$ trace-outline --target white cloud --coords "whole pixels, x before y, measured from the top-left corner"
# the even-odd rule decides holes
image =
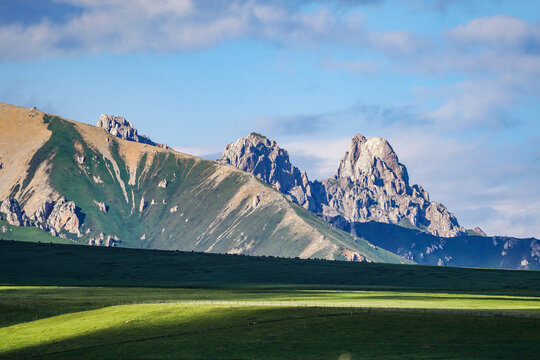
[[[506,110],[511,104],[515,102],[516,92],[507,84],[493,80],[480,79],[461,82],[432,91],[430,97],[438,98],[442,101],[441,105],[433,110],[426,113],[425,116],[433,120],[436,125],[442,130],[489,129],[496,129],[520,124],[518,120],[514,118],[510,118]],[[422,94],[429,97],[429,91]]]
[[[407,31],[392,31],[382,32],[374,32],[369,35],[369,38],[372,46],[377,49],[392,56],[397,56],[405,54],[417,53],[428,46],[428,41],[424,38]]]
[[[310,179],[324,179],[334,175],[338,167],[340,161],[343,157],[348,147],[351,138],[347,137],[333,139],[307,140],[286,142],[278,145],[288,151],[293,164],[302,170],[306,170]]]
[[[512,115],[511,109],[523,104],[527,99],[540,97],[540,24],[526,22],[516,18],[501,15],[491,17],[474,19],[465,24],[450,30],[446,33],[445,42],[421,56],[405,60],[400,70],[417,72],[426,75],[438,76],[449,74],[456,74],[464,79],[451,84],[417,88],[420,101],[433,100],[439,104],[425,111],[423,116],[434,120],[441,130],[459,130],[463,131],[480,129],[493,130],[520,125],[522,120]]]
[[[538,25],[531,25],[524,21],[517,18],[505,15],[496,15],[496,16],[476,18],[467,23],[449,31],[448,35],[453,41],[464,44],[488,45],[497,47],[506,46],[522,46],[529,41],[540,41],[540,33]]]
[[[202,48],[224,41],[240,38],[257,38],[287,44],[309,46],[323,42],[361,42],[365,35],[363,17],[355,13],[340,15],[333,11],[326,5],[319,5],[308,11],[281,3],[249,1],[214,2],[183,0],[161,0],[157,1],[143,0],[130,1],[110,0],[57,0],[82,8],[81,12],[74,13],[68,21],[60,23],[43,22],[28,26],[16,25],[0,26],[0,60],[31,59],[50,56],[81,55],[103,53],[122,53],[143,51],[178,52]]]

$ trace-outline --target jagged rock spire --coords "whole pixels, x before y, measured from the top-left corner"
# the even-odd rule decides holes
[[[288,192],[294,187],[302,184],[302,177],[300,171],[290,163],[289,155],[287,151],[279,147],[276,142],[256,133],[252,133],[247,136],[227,145],[219,162],[223,164],[230,164],[244,171],[252,173],[273,186],[278,190],[284,193]]]
[[[405,166],[401,164],[395,152],[387,140],[378,137],[367,140],[363,135],[357,134],[351,140],[347,151],[341,161],[335,176],[337,178],[349,177],[354,179],[358,179],[367,174],[377,172],[377,176],[383,176],[385,171],[389,170],[394,173],[395,177],[402,180],[408,186],[408,174]]]
[[[97,126],[102,128],[112,135],[118,137],[122,139],[161,147],[168,148],[166,145],[159,144],[152,141],[149,137],[142,135],[138,134],[137,129],[133,126],[131,122],[123,117],[110,115],[106,114],[102,114],[98,119]]]
[[[400,163],[397,155],[387,140],[380,138],[368,139],[360,133],[354,136],[333,178],[321,181],[309,181],[305,172],[301,172],[291,164],[286,150],[280,148],[275,141],[253,132],[247,137],[227,145],[220,162],[224,164],[230,164],[240,169],[254,174],[270,184],[280,191],[291,196],[294,201],[343,229],[355,222],[375,221],[416,227],[434,235],[449,237],[463,234],[464,230],[453,215],[441,204],[430,201],[428,193],[419,185],[409,185],[409,177],[406,167]]]
[[[386,187],[388,192],[392,193],[403,194],[408,193],[409,179],[406,167],[400,163],[396,154],[387,140],[378,137],[367,140],[363,135],[357,134],[351,140],[347,151],[340,162],[339,166],[334,178],[348,178],[367,187],[371,187],[375,186]]]

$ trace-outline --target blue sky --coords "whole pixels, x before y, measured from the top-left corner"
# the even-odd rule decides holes
[[[183,151],[207,157],[217,157],[226,144],[255,130],[272,138],[289,151],[294,164],[308,172],[310,179],[321,179],[333,175],[351,137],[356,133],[387,138],[409,170],[411,181],[424,185],[433,199],[447,206],[465,227],[481,226],[488,234],[540,237],[540,6],[537,1],[382,0],[252,1],[166,0],[2,0],[0,10],[0,101],[23,106],[33,106],[79,121],[95,124],[101,112],[124,116],[133,122],[140,132]]]

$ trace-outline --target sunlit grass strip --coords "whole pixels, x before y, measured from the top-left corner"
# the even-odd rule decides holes
[[[262,306],[258,304],[208,304],[193,302],[125,305],[61,315],[8,327],[0,328],[0,357],[10,357],[19,358],[28,356],[51,357],[62,356],[72,358],[99,356],[133,358],[141,356],[140,350],[152,355],[155,346],[167,347],[168,340],[174,343],[172,350],[178,351],[178,347],[192,346],[189,354],[198,354],[199,350],[210,356],[223,344],[235,344],[240,347],[240,358],[244,358],[258,349],[294,344],[308,351],[311,346],[317,351],[322,351],[341,340],[341,347],[350,349],[351,341],[361,344],[367,341],[363,336],[370,336],[372,344],[390,347],[401,346],[420,348],[428,344],[451,347],[442,352],[455,351],[456,347],[477,349],[498,346],[509,351],[518,349],[535,352],[537,320],[506,317],[473,317],[467,311],[433,310],[426,313],[417,310],[399,309],[392,311],[377,309],[304,306],[298,303],[291,307],[279,302]],[[415,334],[422,324],[436,330],[439,325],[450,326],[447,330],[437,331],[437,340],[428,332],[421,331],[422,338],[417,338]],[[498,339],[492,337],[510,325],[527,333],[527,338],[510,332]],[[464,327],[482,322],[481,330],[490,330],[493,334]],[[396,336],[388,335],[385,331],[396,331]]]

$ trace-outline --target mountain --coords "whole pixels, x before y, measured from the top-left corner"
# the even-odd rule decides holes
[[[253,133],[246,137],[227,145],[220,160],[222,164],[230,164],[240,169],[254,174],[283,193],[290,195],[295,202],[330,222],[337,224],[372,221],[396,224],[421,230],[434,235],[449,237],[465,234],[465,229],[460,226],[456,218],[444,206],[429,199],[429,194],[419,185],[409,185],[409,179],[406,167],[400,163],[396,154],[388,142],[381,138],[367,139],[358,133],[351,141],[349,147],[339,164],[336,174],[327,180],[310,182],[305,172],[301,172],[291,164],[286,150],[280,148],[276,142],[258,134]]]
[[[254,176],[235,168],[174,151],[139,134],[130,122],[123,118],[101,115],[97,127],[69,120],[37,110],[0,104],[0,208],[0,238],[85,244],[99,246],[112,246],[274,256],[402,263],[411,262],[392,253],[377,247],[363,239],[337,229],[289,200],[285,196]]]
[[[385,139],[379,138],[368,139],[358,134],[353,137],[333,177],[322,181],[310,181],[306,173],[291,164],[288,152],[278,146],[276,142],[256,133],[252,134],[226,146],[219,163],[229,164],[242,170],[252,173],[286,195],[293,201],[340,229],[367,240],[376,245],[420,264],[504,268],[516,269],[521,268],[540,269],[540,241],[536,239],[521,239],[506,237],[489,237],[479,228],[467,230],[460,226],[455,216],[441,204],[430,200],[429,194],[419,185],[410,185],[407,169],[399,160],[391,145]]]

